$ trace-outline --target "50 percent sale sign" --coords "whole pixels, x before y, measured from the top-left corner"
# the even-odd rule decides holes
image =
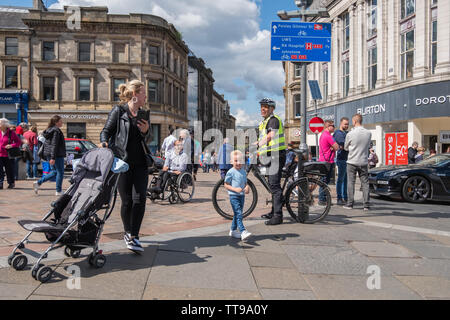
[[[408,140],[408,133],[385,133],[385,165],[404,165],[408,164],[408,146],[407,148]]]

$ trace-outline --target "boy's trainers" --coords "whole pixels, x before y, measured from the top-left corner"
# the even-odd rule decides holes
[[[244,230],[241,234],[241,240],[245,240],[252,235],[251,234],[251,233],[246,230]]]
[[[241,239],[241,233],[237,230],[230,230],[229,235],[231,237]]]

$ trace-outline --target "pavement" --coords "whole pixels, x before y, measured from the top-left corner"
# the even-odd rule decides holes
[[[55,199],[53,185],[46,185],[38,197],[31,190],[32,181],[18,181],[16,190],[0,190],[0,287],[0,299],[41,300],[73,299],[214,300],[339,300],[382,299],[393,300],[450,299],[450,207],[447,203],[412,205],[398,201],[372,200],[373,209],[366,213],[357,204],[351,212],[334,204],[328,217],[321,223],[306,225],[293,222],[286,211],[283,225],[266,226],[259,215],[268,211],[262,189],[257,210],[243,222],[253,235],[245,242],[227,236],[231,222],[222,218],[212,208],[210,192],[219,175],[201,173],[198,177],[194,201],[188,204],[148,203],[141,238],[146,252],[138,256],[124,248],[118,203],[102,237],[101,247],[108,261],[102,269],[94,269],[85,261],[90,250],[85,250],[78,259],[66,258],[60,249],[53,251],[44,262],[55,269],[54,277],[44,285],[31,277],[31,266],[36,254],[27,250],[30,265],[23,271],[16,271],[7,265],[6,260],[13,244],[25,234],[17,224],[17,219],[40,219],[49,207],[49,203]],[[361,199],[361,194],[357,193],[356,200]],[[29,247],[37,250],[43,247]]]

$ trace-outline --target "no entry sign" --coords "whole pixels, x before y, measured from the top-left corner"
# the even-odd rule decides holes
[[[313,133],[318,134],[323,131],[324,127],[324,121],[322,118],[318,117],[315,117],[311,119],[309,123],[309,128]]]

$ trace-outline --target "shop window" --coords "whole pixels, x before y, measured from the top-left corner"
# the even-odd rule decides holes
[[[86,123],[79,123],[67,122],[67,137],[70,138],[86,139]],[[69,151],[73,151],[77,145],[77,141],[68,141],[66,142],[67,150]],[[70,148],[73,146],[73,149]]]
[[[44,77],[43,80],[43,99],[47,101],[51,101],[55,100],[55,78],[51,77]]]
[[[43,60],[46,61],[51,61],[56,59],[55,50],[55,42],[51,41],[44,41],[43,44]]]
[[[118,79],[113,79],[113,93],[114,91],[113,97],[113,101],[120,101],[120,97],[119,86],[126,83],[126,80],[122,78]]]
[[[301,99],[301,95],[299,94],[294,94],[294,103],[295,117],[300,117],[300,109]]]
[[[81,101],[90,101],[91,92],[91,79],[89,78],[79,78],[78,81],[79,81],[78,100]]]
[[[376,84],[377,78],[377,47],[375,47],[368,50],[368,86],[369,90],[374,89]]]
[[[87,43],[81,42],[83,43],[79,43],[79,61],[82,62],[88,62],[92,59],[90,58],[91,54],[91,43]]]
[[[5,69],[5,88],[17,88],[18,86],[18,67],[16,66],[6,66]]]
[[[159,65],[159,47],[155,46],[149,46],[149,62],[150,64]]]
[[[156,80],[149,80],[148,83],[148,101],[151,102],[155,103],[159,102],[158,97],[159,99],[158,81]]]
[[[415,0],[401,0],[401,19],[403,19],[415,13]]]
[[[8,55],[18,55],[18,40],[17,38],[13,38],[7,37],[5,43],[6,45],[5,50],[5,54]]]
[[[401,74],[402,80],[410,79],[413,75],[414,59],[414,46],[415,48],[414,30],[405,33],[401,35]]]

